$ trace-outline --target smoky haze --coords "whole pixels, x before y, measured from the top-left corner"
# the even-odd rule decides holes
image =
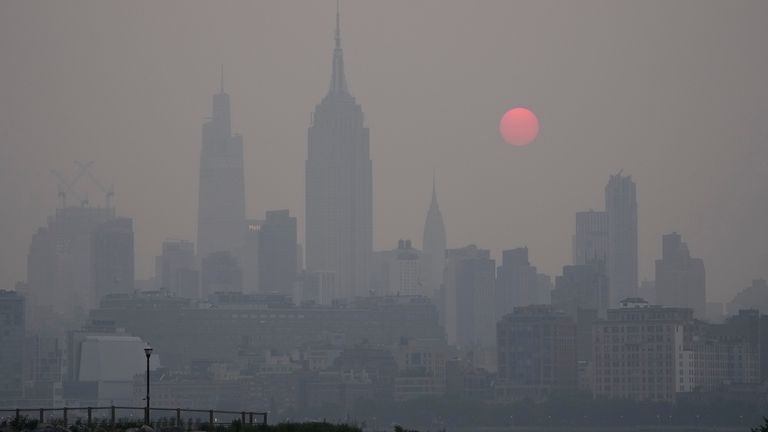
[[[705,261],[709,299],[725,302],[754,278],[767,276],[768,150],[768,50],[768,3],[760,1],[579,1],[395,1],[342,3],[345,66],[350,89],[363,107],[370,132],[373,167],[374,249],[392,249],[399,239],[412,239],[419,245],[434,171],[450,248],[474,243],[498,255],[502,249],[528,245],[533,265],[554,276],[570,261],[575,212],[604,207],[603,189],[610,175],[622,169],[637,182],[640,278],[653,278],[653,261],[661,255],[661,235],[675,230],[683,235],[693,255]],[[134,218],[137,278],[150,277],[163,238],[195,239],[201,122],[210,115],[211,95],[218,90],[220,66],[224,65],[226,91],[231,95],[233,131],[244,136],[247,215],[256,218],[271,209],[288,208],[299,217],[299,241],[303,243],[304,175],[310,114],[329,86],[335,9],[332,1],[278,1],[262,2],[144,1],[0,2],[0,258],[0,287],[25,279],[25,262],[30,239],[57,205],[56,181],[49,171],[73,172],[73,161],[96,161],[93,171],[104,183],[114,183],[117,213]],[[496,128],[502,113],[513,106],[529,106],[541,119],[541,136],[527,148],[513,148],[502,141]],[[101,204],[101,192],[92,191],[90,201]]]

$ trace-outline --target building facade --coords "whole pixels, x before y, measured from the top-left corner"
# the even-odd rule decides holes
[[[577,386],[576,333],[576,323],[570,317],[548,305],[535,305],[524,307],[516,307],[512,313],[505,316],[497,324],[498,369],[497,398],[503,400],[530,399],[539,400],[559,391],[574,390]]]
[[[586,264],[593,260],[606,260],[608,248],[608,230],[607,215],[605,211],[598,211],[590,210],[583,212],[577,212],[575,218],[575,233],[572,239],[572,264],[577,265]]]
[[[655,265],[656,301],[660,305],[693,308],[695,317],[703,320],[706,316],[706,295],[705,270],[703,260],[699,258],[692,258],[686,244],[681,241],[681,236],[675,232],[662,236],[662,258],[656,261]]]
[[[242,246],[243,226],[245,219],[245,196],[243,150],[242,136],[232,134],[229,95],[224,91],[223,76],[220,91],[213,96],[212,116],[202,125],[202,141],[200,158],[197,239],[198,255],[201,260],[211,253],[224,251],[236,254]]]
[[[630,176],[624,176],[620,173],[611,176],[609,181],[605,188],[605,200],[608,238],[607,263],[609,287],[609,304],[614,307],[625,298],[636,297],[638,280],[638,220],[636,192],[636,186]]]
[[[337,285],[336,296],[347,300],[368,293],[369,263],[373,243],[372,190],[372,165],[369,152],[369,130],[365,125],[362,109],[348,89],[344,71],[344,64],[338,13],[331,81],[329,91],[315,109],[308,132],[308,152],[305,171],[306,247],[306,269],[311,272],[334,272]]]

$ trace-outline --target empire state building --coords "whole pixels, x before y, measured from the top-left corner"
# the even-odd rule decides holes
[[[372,218],[372,165],[369,152],[369,130],[364,124],[364,115],[360,106],[349,92],[345,76],[341,43],[339,14],[337,10],[331,81],[328,92],[316,107],[308,131],[308,154],[305,167],[306,197],[306,266],[308,271],[334,274],[336,291],[334,297],[344,299],[367,295],[368,290],[369,264],[373,241]]]

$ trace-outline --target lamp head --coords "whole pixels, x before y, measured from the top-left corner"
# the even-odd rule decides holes
[[[146,357],[149,358],[151,356],[153,349],[152,347],[148,346],[144,349],[144,350]]]

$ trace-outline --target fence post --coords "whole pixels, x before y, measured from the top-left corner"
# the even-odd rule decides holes
[[[19,422],[20,420],[20,410],[21,409],[17,408],[15,410],[15,418],[16,422]]]
[[[113,404],[110,408],[110,423],[113,427],[115,424],[115,407]]]
[[[92,407],[87,407],[87,424],[90,429],[92,426]]]
[[[66,428],[68,424],[68,408],[64,407],[63,410],[63,417],[64,427]]]
[[[241,411],[241,427],[245,425],[246,414],[244,410],[242,413]]]
[[[253,425],[253,412],[249,412],[249,424]]]
[[[44,411],[45,411],[42,407],[39,411],[39,421],[40,423],[44,423]]]
[[[176,410],[176,425],[177,427],[181,427],[181,410],[182,409],[178,408]]]
[[[209,412],[209,423],[212,428],[213,428],[214,422],[214,412],[215,411],[211,410]]]
[[[265,412],[263,414],[263,425],[266,426],[268,425],[268,414],[269,413]]]

